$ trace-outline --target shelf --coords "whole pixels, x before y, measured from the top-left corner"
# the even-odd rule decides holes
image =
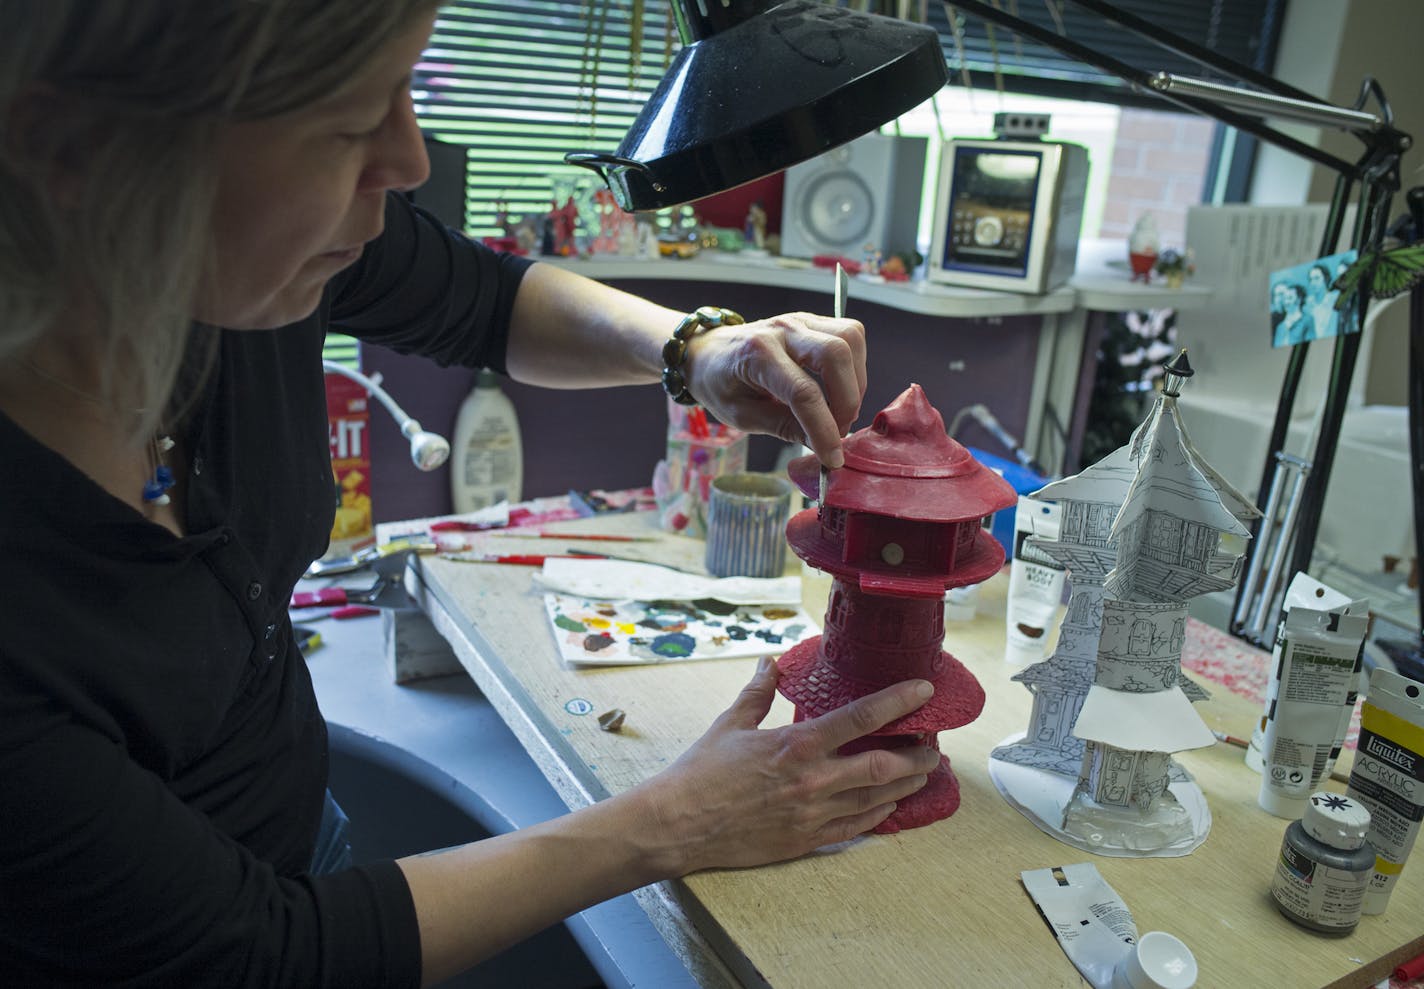
[[[1068,284],[1042,296],[942,285],[920,280],[895,283],[852,276],[849,280],[849,297],[912,313],[955,318],[974,318],[1067,313],[1075,309],[1111,312],[1142,309],[1194,309],[1203,306],[1213,293],[1205,286],[1187,285],[1175,290],[1131,281],[1122,241],[1083,241],[1076,274]],[[605,255],[578,258],[542,257],[538,260],[603,281],[644,279],[725,282],[786,288],[822,293],[831,298],[833,277],[831,270],[812,266],[809,261],[772,257],[758,258],[710,253],[693,258],[649,260]]]

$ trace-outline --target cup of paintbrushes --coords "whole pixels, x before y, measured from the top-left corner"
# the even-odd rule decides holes
[[[780,577],[784,571],[787,545],[785,531],[793,496],[793,487],[786,479],[770,474],[740,472],[718,476],[712,480],[708,506],[706,568],[714,576]]]

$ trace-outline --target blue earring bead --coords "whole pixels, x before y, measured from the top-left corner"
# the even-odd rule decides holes
[[[167,493],[174,485],[174,477],[171,470],[162,462],[163,455],[174,447],[174,441],[166,435],[161,435],[154,438],[152,452],[154,464],[153,475],[143,486],[142,497],[145,503],[163,506],[171,503]]]

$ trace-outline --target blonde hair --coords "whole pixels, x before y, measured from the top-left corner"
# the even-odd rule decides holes
[[[151,435],[174,388],[189,339],[195,295],[211,258],[210,221],[217,168],[211,150],[223,123],[281,115],[336,92],[357,76],[368,58],[437,0],[20,0],[0,0],[0,341],[0,361],[24,356],[67,310],[81,302],[100,328],[105,372],[101,398],[114,409],[142,409],[133,438]]]

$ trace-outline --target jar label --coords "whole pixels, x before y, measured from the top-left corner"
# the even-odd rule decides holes
[[[1271,887],[1272,894],[1278,903],[1292,915],[1315,924],[1347,930],[1357,925],[1361,915],[1363,897],[1370,873],[1368,869],[1356,872],[1329,867],[1313,859],[1287,844],[1283,846]]]

